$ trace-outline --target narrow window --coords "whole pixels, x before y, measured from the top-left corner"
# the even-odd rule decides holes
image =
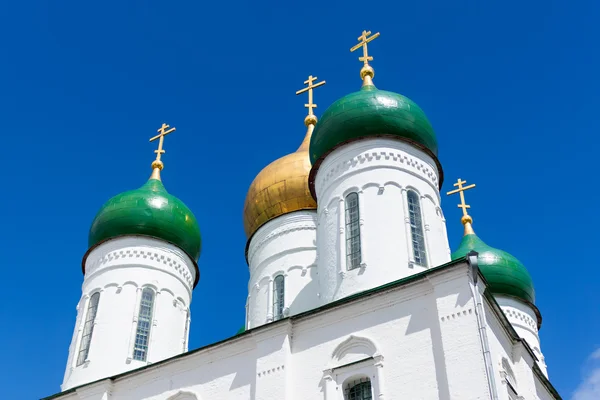
[[[345,199],[345,221],[346,243],[346,265],[348,270],[354,269],[359,267],[361,263],[361,245],[360,238],[359,205],[358,194],[354,192],[347,195]]]
[[[502,358],[502,365],[504,372],[507,385],[508,394],[509,400],[516,400],[519,398],[516,390],[517,386],[515,376],[510,364],[506,358]]]
[[[412,239],[413,255],[415,263],[423,266],[427,266],[427,258],[426,253],[421,211],[419,197],[415,191],[408,191],[407,196]]]
[[[346,400],[372,400],[372,395],[371,382],[366,378],[351,383],[348,386],[346,393]]]
[[[152,321],[154,294],[153,290],[149,288],[145,288],[142,292],[142,295],[138,317],[136,336],[134,348],[133,359],[141,361],[146,361],[147,357],[149,338]]]
[[[283,317],[284,303],[284,288],[285,284],[283,275],[279,275],[274,279],[273,290],[273,310],[274,320],[278,320]]]
[[[185,353],[188,349],[188,341],[189,329],[190,317],[190,313],[189,309],[187,309],[185,315],[185,324],[184,328],[183,345],[183,350]]]
[[[83,364],[86,360],[88,356],[95,320],[97,312],[100,294],[99,292],[95,292],[91,297],[88,304],[82,336],[76,365],[79,366]]]

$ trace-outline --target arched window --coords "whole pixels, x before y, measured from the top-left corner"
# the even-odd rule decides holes
[[[284,303],[284,297],[285,283],[283,275],[279,275],[274,279],[273,288],[273,312],[274,320],[278,320],[283,317]]]
[[[133,358],[140,361],[146,361],[149,341],[150,331],[152,324],[152,320],[154,300],[155,295],[153,290],[149,288],[143,288],[138,317],[136,335],[134,347]]]
[[[82,365],[86,360],[88,356],[92,335],[99,302],[100,292],[95,292],[91,297],[88,303],[87,311],[85,316],[85,320],[77,361],[77,366]]]
[[[345,221],[346,243],[346,265],[348,270],[354,269],[359,267],[361,263],[361,252],[360,229],[359,203],[358,194],[354,192],[347,195],[345,199]]]
[[[427,266],[427,260],[424,236],[420,203],[418,194],[410,189],[407,194],[412,243],[414,262],[423,266]]]
[[[371,383],[368,377],[360,380],[352,382],[348,386],[346,392],[346,400],[372,400],[372,392]]]

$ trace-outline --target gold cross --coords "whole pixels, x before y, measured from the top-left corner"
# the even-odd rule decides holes
[[[367,44],[379,36],[380,34],[379,32],[369,37],[371,35],[371,31],[364,30],[361,36],[358,37],[359,43],[350,49],[351,52],[353,52],[361,47],[363,48],[363,57],[359,57],[359,60],[364,62],[364,65],[368,65],[368,61],[372,61],[373,57],[368,55]]]
[[[463,214],[464,216],[468,216],[467,209],[471,207],[465,203],[464,192],[465,191],[473,188],[477,185],[473,184],[466,186],[462,187],[464,186],[462,185],[466,183],[466,181],[462,181],[459,177],[458,181],[453,185],[458,187],[459,188],[448,192],[447,191],[447,195],[451,195],[456,193],[460,193],[460,198],[461,204],[458,205],[458,208],[460,208],[463,210]]]
[[[161,155],[165,153],[165,150],[163,150],[164,137],[170,133],[174,132],[176,129],[175,127],[169,128],[171,127],[167,124],[163,123],[161,127],[156,131],[160,133],[150,139],[150,142],[154,141],[157,139],[159,139],[158,149],[154,151],[157,155],[156,157],[156,161],[160,161],[161,159]]]
[[[308,104],[305,104],[305,107],[309,109],[309,114],[307,115],[313,116],[313,108],[317,108],[317,105],[313,103],[313,89],[323,85],[327,82],[323,81],[315,84],[312,83],[318,78],[315,76],[309,75],[308,80],[303,82],[308,86],[296,92],[296,95],[298,95],[308,91]]]

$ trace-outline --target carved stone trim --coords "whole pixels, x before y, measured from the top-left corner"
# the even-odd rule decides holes
[[[315,188],[317,193],[322,193],[323,188],[327,186],[332,179],[336,179],[345,172],[354,169],[360,169],[364,168],[365,164],[383,160],[388,161],[388,165],[394,165],[399,169],[418,176],[427,181],[437,190],[439,184],[438,179],[438,175],[433,166],[421,160],[417,157],[409,154],[401,150],[380,150],[378,151],[366,151],[360,154],[349,157],[345,157],[341,156],[334,165],[321,165],[319,172],[319,177],[315,182]]]
[[[529,315],[511,307],[505,307],[507,306],[501,308],[509,320],[512,324],[513,321],[517,323],[522,323],[529,327],[536,333],[538,333],[537,324]]]
[[[147,247],[145,248],[128,248],[111,251],[93,260],[89,257],[86,264],[86,276],[88,277],[93,275],[105,266],[125,266],[128,264],[138,264],[152,266],[159,266],[172,273],[180,277],[190,288],[193,287],[193,278],[188,267],[175,256],[172,257],[162,249],[152,249]]]
[[[255,234],[249,247],[248,254],[248,258],[249,264],[252,264],[252,260],[258,250],[259,250],[270,241],[273,239],[293,232],[307,230],[312,230],[316,231],[316,221],[309,221],[305,220],[304,222],[295,222],[291,221],[283,224],[274,229],[265,235]],[[262,229],[266,229],[270,227],[265,224],[256,232],[259,233]]]
[[[440,319],[442,322],[447,321],[454,320],[458,318],[472,314],[472,309],[468,309],[464,310],[441,317]]]
[[[284,364],[279,366],[275,367],[262,371],[259,371],[257,374],[258,377],[263,377],[267,375],[273,374],[280,371],[283,372],[285,368]]]

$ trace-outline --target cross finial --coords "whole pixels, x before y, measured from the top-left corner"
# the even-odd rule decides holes
[[[471,184],[467,186],[462,186],[468,182],[462,180],[459,178],[457,182],[453,185],[459,188],[448,192],[447,191],[447,195],[451,195],[459,192],[460,198],[460,204],[457,206],[462,209],[463,213],[463,218],[462,216],[461,221],[465,227],[465,234],[470,234],[474,233],[471,225],[473,220],[466,210],[470,208],[470,205],[466,204],[464,195],[464,191],[474,188],[477,185]]]
[[[174,127],[171,128],[168,124],[163,123],[161,127],[156,131],[160,133],[159,134],[151,138],[150,142],[154,141],[158,139],[159,141],[158,145],[158,149],[154,151],[156,154],[156,158],[152,165],[153,171],[151,179],[156,179],[160,180],[160,170],[162,170],[164,166],[163,162],[161,160],[161,155],[165,153],[165,151],[163,148],[164,141],[164,137],[170,133],[174,132],[177,129]]]
[[[367,44],[381,35],[379,32],[371,35],[371,31],[363,30],[362,34],[358,37],[359,43],[350,49],[351,53],[362,47],[363,51],[363,56],[358,59],[364,62],[364,64],[360,71],[361,79],[363,79],[363,86],[368,85],[372,85],[372,79],[374,76],[374,71],[368,62],[373,60],[373,57],[368,55],[368,49]]]
[[[309,75],[308,79],[303,83],[308,86],[298,91],[297,90],[296,95],[298,95],[308,91],[308,104],[305,104],[305,107],[308,108],[308,114],[305,119],[305,124],[308,128],[309,125],[316,125],[317,119],[312,110],[318,106],[313,102],[313,89],[314,89],[325,84],[325,80],[315,84],[312,83],[317,80],[316,76]]]

